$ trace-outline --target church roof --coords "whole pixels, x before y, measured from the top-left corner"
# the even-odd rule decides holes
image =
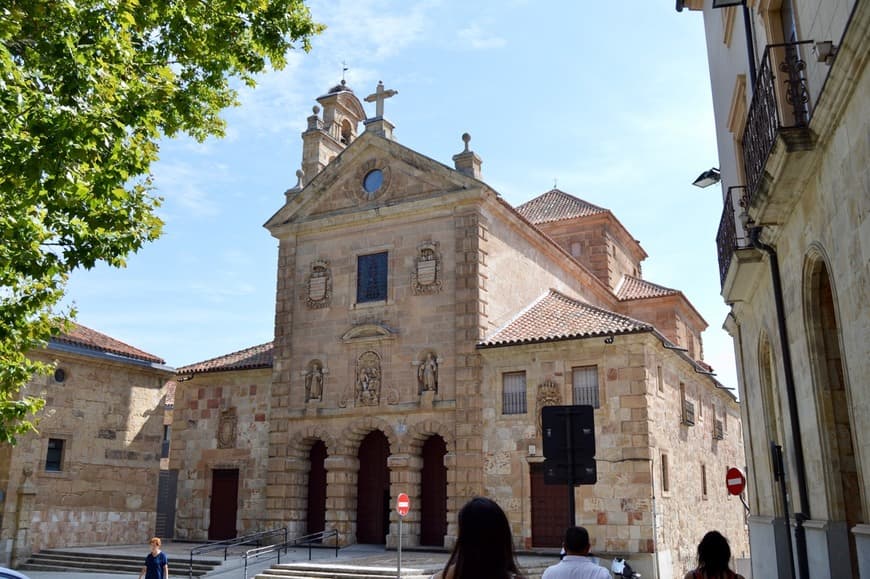
[[[555,188],[517,207],[516,210],[527,219],[535,224],[557,221],[582,217],[608,212],[608,210],[594,205]]]
[[[273,342],[266,343],[200,362],[177,368],[177,374],[193,374],[200,373],[268,368],[272,367],[273,359]]]
[[[82,325],[73,322],[69,331],[60,334],[50,340],[50,344],[64,344],[98,352],[117,355],[131,359],[161,364],[165,364],[164,360],[158,357]]]
[[[478,347],[491,347],[540,342],[652,331],[654,327],[641,321],[584,303],[552,289],[544,295],[488,339],[481,343]]]
[[[615,292],[619,301],[627,301],[632,300],[666,296],[680,294],[679,290],[669,288],[626,274],[623,277]]]

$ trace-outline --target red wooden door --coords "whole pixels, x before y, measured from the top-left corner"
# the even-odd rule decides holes
[[[447,531],[447,510],[446,506],[447,492],[447,471],[444,465],[444,458],[446,454],[446,444],[442,437],[436,435],[427,439],[423,446],[422,453],[423,465],[421,475],[422,480],[421,489],[421,527],[420,544],[427,546],[444,546],[444,537]]]
[[[238,499],[239,469],[214,469],[212,476],[212,491],[210,505],[210,523],[208,531],[208,540],[218,540],[236,538],[236,523]]]
[[[382,431],[372,431],[362,441],[358,455],[360,466],[358,476],[357,515],[357,542],[364,544],[385,544],[389,523],[390,506],[389,501],[390,485],[387,461],[389,454],[389,443]]]
[[[309,454],[310,466],[308,484],[307,525],[307,533],[317,533],[325,530],[326,499],[326,471],[324,463],[327,453],[324,441],[317,441],[312,447]]]
[[[561,546],[564,533],[567,527],[573,524],[573,516],[570,512],[568,485],[549,485],[544,483],[544,475],[543,464],[530,464],[531,494],[532,543],[534,547],[557,547]]]

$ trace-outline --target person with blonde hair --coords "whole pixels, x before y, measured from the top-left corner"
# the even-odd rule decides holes
[[[161,539],[158,537],[154,537],[149,540],[150,551],[145,560],[145,563],[140,572],[139,579],[156,579],[168,579],[169,575],[168,563],[168,559],[165,553],[161,551]]]

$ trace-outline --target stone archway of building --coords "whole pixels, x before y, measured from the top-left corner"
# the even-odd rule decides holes
[[[855,452],[848,388],[840,345],[840,331],[833,288],[826,264],[822,256],[816,256],[807,267],[806,317],[810,355],[816,387],[820,428],[823,438],[823,461],[826,465],[827,481],[830,518],[835,521],[844,521],[848,538],[852,569],[855,577],[858,573],[858,560],[854,534],[849,531],[856,525],[863,522],[863,507],[857,456]]]
[[[358,451],[359,467],[357,490],[357,516],[356,520],[357,542],[365,544],[386,544],[386,536],[389,529],[390,504],[390,475],[387,462],[390,452],[389,441],[381,430],[373,430],[362,441]]]
[[[447,532],[447,471],[444,461],[447,451],[446,443],[440,435],[433,435],[426,440],[422,448],[421,495],[421,521],[420,544],[426,546],[444,546],[444,538]]]
[[[561,547],[564,529],[573,524],[573,515],[570,510],[568,485],[549,485],[544,482],[544,470],[543,463],[530,463],[530,470],[531,513],[532,531],[532,547]]]
[[[238,503],[239,469],[213,469],[212,474],[212,489],[210,505],[210,520],[208,535],[208,540],[221,540],[235,538],[237,533],[236,523]]]
[[[309,452],[309,465],[307,503],[307,521],[306,532],[310,534],[325,531],[326,509],[326,492],[327,478],[325,464],[327,453],[326,445],[322,440],[318,440],[312,446]]]

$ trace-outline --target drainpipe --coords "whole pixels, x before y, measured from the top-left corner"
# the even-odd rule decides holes
[[[797,399],[790,348],[787,332],[780,272],[775,248],[760,241],[762,226],[754,226],[749,231],[749,238],[752,246],[766,253],[769,259],[776,312],[778,330],[781,346],[785,381],[796,464],[795,469],[802,512],[795,512],[795,539],[800,579],[809,579],[808,558],[805,530],[803,524],[809,517],[809,502]]]

